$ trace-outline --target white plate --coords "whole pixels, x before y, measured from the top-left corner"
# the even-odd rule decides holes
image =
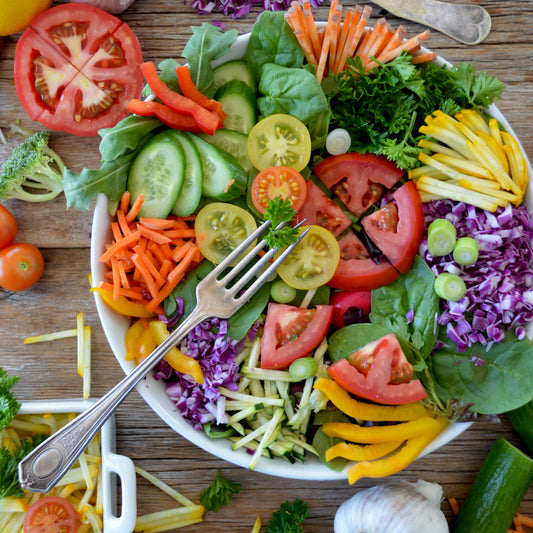
[[[136,475],[133,462],[130,458],[115,453],[115,431],[114,418],[112,415],[101,428],[103,519],[104,533],[126,533],[134,530],[137,512],[136,505]],[[17,414],[25,415],[32,414],[43,414],[47,413],[56,414],[81,413],[92,405],[93,401],[73,400],[35,400],[22,403]],[[120,515],[116,515],[117,506],[116,501],[116,483],[117,479],[120,483],[121,490]]]
[[[195,430],[179,413],[177,409],[166,393],[164,383],[157,381],[150,375],[138,385],[137,389],[146,402],[171,428],[191,442],[210,453],[233,464],[247,468],[250,461],[250,455],[243,450],[232,451],[230,441],[226,439],[210,439],[201,431]],[[333,471],[313,457],[308,457],[305,463],[290,464],[285,460],[277,458],[273,459],[261,458],[255,471],[281,477],[306,480],[327,480],[346,479],[346,473]],[[96,286],[104,278],[107,268],[99,259],[105,249],[105,244],[111,242],[110,217],[107,210],[107,197],[101,193],[97,199],[93,221],[91,247],[91,269],[93,282]],[[126,374],[133,370],[134,362],[125,360],[125,334],[130,324],[129,319],[114,312],[102,301],[99,295],[95,292],[96,305],[102,325],[112,351]],[[440,435],[423,450],[421,457],[434,451],[454,439],[468,428],[471,423],[455,423],[449,425]],[[217,61],[214,65],[235,59],[241,59],[245,54],[249,35],[242,35],[236,41],[227,55]],[[490,106],[489,111],[508,131],[516,137],[507,121],[495,106]],[[531,211],[531,181],[533,173],[528,162],[530,183],[525,203]],[[450,64],[439,58],[439,64]]]

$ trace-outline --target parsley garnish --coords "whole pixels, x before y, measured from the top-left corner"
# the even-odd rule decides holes
[[[11,421],[20,408],[20,404],[16,400],[10,390],[20,379],[18,376],[8,376],[7,372],[2,368],[0,366],[0,431],[4,429]]]
[[[298,236],[298,229],[287,224],[281,228],[275,229],[282,222],[290,223],[293,219],[296,213],[288,199],[277,196],[267,202],[266,212],[263,219],[272,221],[270,228],[265,238],[269,247],[282,249],[288,246],[297,240]]]
[[[228,505],[231,500],[231,495],[240,493],[241,488],[241,484],[228,480],[221,475],[220,469],[218,469],[215,479],[210,486],[201,493],[199,500],[204,507],[208,511],[218,512],[221,506]]]
[[[279,509],[272,514],[272,518],[267,525],[265,533],[303,533],[302,522],[308,517],[308,508],[307,504],[296,498],[293,502],[285,502],[281,504]]]

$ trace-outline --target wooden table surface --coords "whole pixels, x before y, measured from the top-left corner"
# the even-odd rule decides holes
[[[40,247],[46,262],[45,272],[38,284],[25,292],[13,293],[0,289],[0,366],[22,378],[13,391],[20,400],[82,397],[82,382],[77,373],[75,338],[23,346],[25,336],[75,328],[77,313],[82,311],[93,332],[92,397],[99,397],[122,377],[123,373],[110,350],[100,325],[88,281],[92,212],[67,211],[64,198],[61,194],[53,201],[39,205],[15,201],[4,203],[17,218],[19,229],[17,240],[30,242]],[[307,533],[332,531],[334,514],[339,505],[357,491],[381,482],[364,479],[352,487],[345,481],[303,481],[282,479],[249,471],[218,459],[191,444],[164,424],[134,391],[118,409],[116,415],[118,452],[127,455],[140,467],[156,475],[194,501],[211,482],[218,467],[231,480],[242,483],[242,492],[218,513],[208,513],[202,524],[187,527],[181,531],[249,533],[258,513],[267,522],[282,502],[299,498],[309,505],[309,516],[303,527]],[[504,82],[506,87],[502,100],[497,103],[521,140],[529,159],[533,158],[533,138],[531,131],[533,112],[533,3],[528,0],[487,0],[480,2],[492,15],[492,31],[485,41],[474,47],[462,45],[434,31],[427,45],[453,63],[471,62],[479,72],[486,70]],[[420,478],[443,485],[445,496],[464,499],[486,455],[499,435],[520,446],[519,440],[504,415],[497,420],[478,422],[458,438],[393,477],[400,479],[416,480]],[[190,26],[221,19],[226,29],[235,28],[242,32],[250,31],[258,11],[236,21],[219,15],[201,16],[179,0],[138,0],[119,17],[129,24],[138,37],[146,60],[157,62],[166,58],[178,58],[191,33]],[[0,122],[21,119],[23,125],[38,130],[40,125],[29,120],[17,99],[13,81],[13,61],[18,35],[7,38],[0,52]],[[50,142],[71,169],[78,172],[84,166],[99,166],[98,138],[77,138],[54,131]],[[137,478],[138,513],[143,514],[171,507],[172,501],[143,479]],[[387,15],[393,26],[406,24],[409,36],[422,31],[422,26]],[[520,510],[533,516],[533,488],[529,488]],[[326,20],[328,6],[319,8],[317,19]],[[7,155],[11,146],[0,148],[0,163]],[[374,5],[372,20],[385,13]],[[453,516],[445,501],[443,507],[448,517]]]

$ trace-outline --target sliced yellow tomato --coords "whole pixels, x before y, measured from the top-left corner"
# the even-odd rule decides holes
[[[340,257],[340,251],[337,239],[327,230],[318,225],[302,226],[301,231],[309,227],[309,231],[276,271],[284,282],[296,289],[309,290],[325,284],[332,278],[338,265]]]
[[[291,115],[283,114],[275,114],[267,117],[258,122],[251,130],[248,135],[247,146],[249,158],[254,166],[259,170],[275,166],[287,166],[299,171],[303,170],[310,160],[311,148],[311,139],[307,127],[299,120]]]
[[[36,16],[52,5],[53,0],[0,0],[0,36],[5,36],[17,33],[25,29]]]

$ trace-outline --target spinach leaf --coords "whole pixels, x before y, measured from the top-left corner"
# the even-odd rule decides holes
[[[308,127],[311,138],[313,150],[323,146],[327,135],[330,117],[330,111],[328,102],[321,87],[314,74],[300,68],[290,68],[270,63],[263,66],[259,84],[259,92],[263,95],[256,100],[261,115],[265,117],[278,113],[290,114],[302,121]]]
[[[248,67],[253,77],[258,81],[262,68],[265,64],[272,63],[287,67],[301,68],[303,64],[304,54],[292,30],[285,19],[283,11],[264,11],[260,15],[252,28],[248,44],[246,59]]]
[[[211,61],[215,60],[227,53],[233,43],[236,39],[238,34],[237,30],[230,30],[226,32],[222,32],[216,27],[211,24],[205,22],[200,26],[193,26],[192,29],[193,34],[187,43],[181,55],[186,58],[191,75],[192,80],[199,91],[211,98],[214,96],[215,89]]]
[[[411,343],[419,352],[423,358],[427,357],[434,348],[437,338],[436,316],[439,310],[439,299],[433,288],[435,276],[422,258],[417,255],[410,270],[395,281],[384,287],[372,291],[372,295],[370,319],[373,324],[380,325],[396,334],[398,338]],[[412,310],[414,314],[412,322],[408,323],[406,315]]]
[[[456,399],[473,404],[472,410],[481,414],[499,414],[519,407],[533,399],[533,345],[529,339],[517,341],[514,333],[508,332],[503,343],[494,343],[488,352],[485,346],[478,343],[469,348],[463,353],[458,353],[455,345],[451,343],[435,351],[427,360],[428,368],[433,377],[435,389],[439,397],[444,401]]]

